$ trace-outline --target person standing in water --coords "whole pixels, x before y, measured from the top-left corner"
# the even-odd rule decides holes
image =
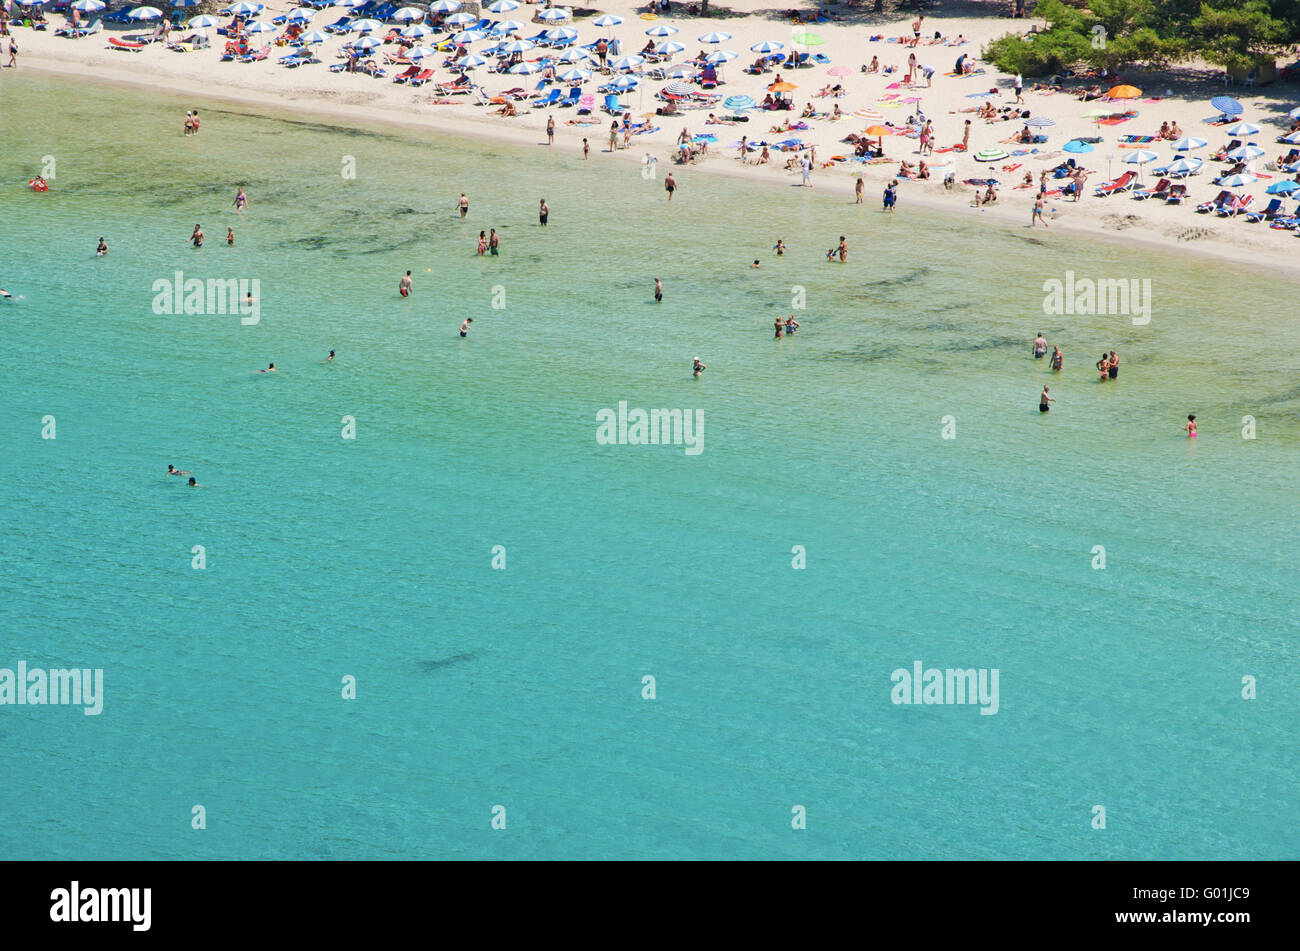
[[[465,193],[461,193],[458,203],[458,207],[461,219],[464,219],[467,215],[469,205],[469,201]]]
[[[707,367],[706,365],[701,362],[700,358],[697,356],[693,358],[693,374],[697,379]]]
[[[1183,428],[1187,433],[1188,438],[1197,438],[1197,432],[1196,415],[1192,414],[1188,414],[1187,421]]]
[[[1047,342],[1041,331],[1033,342],[1032,349],[1033,355],[1035,359],[1041,358],[1046,354]]]
[[[776,252],[777,256],[783,256],[786,249],[786,246],[781,238],[779,239],[773,249]]]
[[[666,175],[665,184],[665,188],[667,192],[669,201],[671,202],[677,186],[675,179],[671,171]]]
[[[837,252],[841,263],[845,263],[847,258],[847,251],[846,236],[840,236]]]
[[[799,322],[794,319],[793,314],[790,314],[785,321],[785,331],[787,336],[793,336],[799,326]]]
[[[399,294],[404,298],[409,296],[413,286],[413,282],[410,269],[408,270],[399,282]]]
[[[549,208],[544,198],[540,200],[539,209],[539,218],[540,226],[545,227],[547,224],[549,213]]]
[[[1109,354],[1103,353],[1100,359],[1095,365],[1099,372],[1100,376],[1099,382],[1105,383],[1109,376]]]
[[[582,141],[582,149],[584,161],[588,160],[590,147],[588,139],[584,137]]]
[[[233,247],[235,242],[235,238],[233,230],[233,227],[228,227],[227,241],[228,247]]]
[[[477,253],[479,256],[483,256],[487,249],[487,240],[485,232],[481,230],[478,239]]]
[[[663,285],[661,279],[656,276],[654,280],[655,283],[654,298],[656,302],[661,302],[663,297]]]
[[[784,321],[778,316],[774,321],[774,339],[781,339],[784,331]]]
[[[101,236],[98,243],[96,254],[100,257],[104,256],[109,252],[109,248],[105,241],[105,239]]]
[[[467,337],[469,328],[473,318],[466,318],[460,326],[459,331],[461,337],[463,338]]]
[[[196,224],[190,239],[194,247],[198,248],[202,246],[205,240],[205,236],[199,224]]]
[[[233,204],[238,213],[242,214],[242,212],[249,202],[241,186],[237,188],[237,194],[234,200]]]
[[[490,231],[488,242],[489,251],[491,256],[499,256],[499,246],[500,240],[494,227]]]
[[[1050,369],[1055,372],[1061,372],[1063,363],[1063,355],[1058,346],[1054,346],[1052,355],[1050,361]]]
[[[1118,375],[1119,361],[1115,351],[1111,350],[1109,354],[1108,368],[1108,375],[1110,380],[1116,380]]]
[[[1040,398],[1039,408],[1041,413],[1047,413],[1050,409],[1050,403],[1057,401],[1049,396],[1050,386],[1044,385]]]
[[[855,204],[863,204],[864,196],[864,178],[859,174],[855,184]]]
[[[1043,223],[1046,229],[1048,225],[1044,217],[1044,201],[1041,193],[1035,198],[1031,220],[1031,228],[1039,222]]]

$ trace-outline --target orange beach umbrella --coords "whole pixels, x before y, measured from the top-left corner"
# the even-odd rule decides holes
[[[1106,93],[1106,98],[1113,99],[1130,99],[1139,98],[1142,94],[1142,90],[1134,86],[1125,84],[1115,86]]]
[[[798,88],[796,84],[791,83],[787,81],[781,81],[769,85],[768,90],[771,92],[788,92]]]

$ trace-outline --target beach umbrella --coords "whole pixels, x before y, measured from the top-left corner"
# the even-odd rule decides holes
[[[645,34],[652,37],[663,37],[672,35],[678,32],[678,28],[667,25],[657,25],[646,30]]]
[[[277,27],[272,24],[260,21],[256,21],[249,24],[245,27],[245,32],[251,34],[258,34],[277,31]]]
[[[404,7],[392,14],[388,19],[399,22],[408,23],[414,21],[422,21],[426,16],[425,12],[413,7]]]
[[[1288,114],[1289,117],[1293,119],[1300,118],[1300,107],[1291,110]]]
[[[1105,93],[1105,98],[1112,99],[1133,99],[1141,97],[1143,91],[1137,87],[1130,85],[1124,84],[1113,87]]]
[[[718,44],[731,39],[733,35],[726,33],[717,31],[705,33],[698,38],[700,42],[708,44]]]
[[[457,27],[478,22],[478,18],[468,13],[455,13],[444,20],[445,25],[452,27]]]
[[[1172,147],[1174,151],[1181,152],[1191,151],[1206,147],[1208,144],[1207,140],[1197,137],[1186,136],[1174,142]]]
[[[558,62],[567,64],[580,63],[591,59],[591,54],[587,51],[580,49],[570,49],[558,57]]]
[[[764,54],[773,53],[780,51],[784,49],[784,44],[776,41],[763,41],[750,47],[751,51]]]
[[[440,55],[437,50],[427,46],[416,46],[407,53],[407,58],[414,62],[418,62],[430,57],[434,57]]]
[[[806,32],[792,36],[792,42],[802,45],[808,46],[813,45],[823,45],[824,39],[816,34]]]
[[[1008,158],[1008,152],[999,148],[989,148],[975,153],[974,157],[976,161],[984,162],[997,161]]]
[[[452,38],[453,43],[457,45],[467,45],[483,39],[486,34],[481,31],[466,31],[455,34]]]
[[[332,5],[347,9],[351,9],[362,6],[367,0],[333,0]]]
[[[1064,151],[1076,154],[1088,153],[1094,151],[1093,145],[1077,140],[1071,140],[1062,147]]]
[[[135,20],[146,20],[155,19],[161,17],[162,13],[158,8],[147,6],[141,6],[130,10],[128,14],[129,18]]]
[[[841,77],[850,75],[854,72],[848,67],[840,65],[842,66],[834,66],[827,70],[827,75],[832,76]]]
[[[684,44],[673,41],[663,41],[655,46],[655,51],[657,54],[670,56],[685,50]]]
[[[188,20],[186,24],[190,29],[205,29],[218,26],[222,23],[217,17],[205,14],[193,17]]]
[[[510,54],[527,52],[535,48],[535,44],[527,40],[515,40],[507,43],[503,44],[498,48],[498,52]]]
[[[549,22],[565,20],[571,18],[571,13],[568,9],[554,8],[550,8],[543,11],[537,15],[538,19]]]
[[[1262,131],[1259,126],[1249,122],[1241,121],[1224,127],[1222,131],[1226,134],[1231,136],[1254,135]]]
[[[584,82],[592,77],[592,71],[585,69],[573,68],[558,74],[558,79],[565,82]]]
[[[199,5],[202,0],[171,0],[170,5],[174,8],[186,8]],[[86,8],[74,3],[71,8],[84,12]],[[78,0],[78,3],[85,2],[90,3],[94,0]],[[101,6],[93,8],[91,12],[104,8]]]
[[[1083,114],[1083,118],[1097,118],[1109,116],[1113,114],[1114,110],[1110,108],[1103,108],[1099,107],[1088,111]]]
[[[1164,168],[1164,172],[1177,175],[1192,174],[1200,170],[1204,163],[1202,159],[1193,157],[1194,158],[1182,158],[1172,163]]]
[[[437,2],[430,4],[429,9],[431,13],[439,14],[442,13],[453,13],[459,10],[461,6],[460,0],[437,0]]]
[[[494,14],[499,14],[511,12],[519,8],[519,3],[514,0],[497,0],[486,7],[487,11]]]
[[[76,0],[71,6],[71,8],[81,13],[93,13],[104,9],[106,5],[100,0]]]
[[[541,71],[542,67],[534,62],[529,62],[525,61],[512,66],[506,71],[512,74],[521,74],[526,75],[535,73]]]
[[[351,44],[353,49],[364,51],[368,51],[376,49],[382,46],[382,41],[376,38],[367,36],[358,39]]]
[[[417,24],[408,26],[399,31],[399,35],[405,38],[418,39],[431,35],[435,32],[432,28],[424,24]]]
[[[1150,150],[1140,149],[1128,153],[1123,157],[1122,161],[1127,164],[1145,164],[1157,160],[1159,157],[1158,153]]]
[[[1266,155],[1265,150],[1253,144],[1249,144],[1230,151],[1226,153],[1227,157],[1236,161],[1252,161]]]
[[[300,7],[290,12],[286,17],[286,23],[302,23],[309,22],[315,15],[317,11],[311,8],[305,7]]]
[[[1240,115],[1244,110],[1242,104],[1233,98],[1225,96],[1216,97],[1211,100],[1211,106],[1222,114],[1231,116]]]
[[[1300,188],[1300,184],[1292,180],[1286,180],[1269,185],[1266,190],[1266,194],[1279,195],[1277,194],[1286,195]]]
[[[300,42],[306,45],[314,45],[322,43],[326,41],[328,37],[322,31],[310,31],[303,34],[298,38]]]
[[[785,81],[771,83],[767,88],[771,92],[789,92],[798,88],[797,84]]]
[[[892,127],[881,124],[875,124],[864,129],[863,135],[882,137],[887,134],[891,134],[894,131]]]
[[[691,95],[695,90],[694,86],[685,82],[672,82],[662,88],[661,92],[668,95],[687,96]]]
[[[264,5],[260,3],[248,2],[246,0],[225,9],[223,13],[236,16],[246,16],[259,14],[265,9]]]
[[[1296,131],[1280,138],[1279,141],[1286,144],[1293,145],[1300,144],[1300,130]]]
[[[577,38],[578,34],[577,30],[571,27],[559,27],[551,29],[544,30],[543,35],[550,41],[565,41]],[[524,25],[520,24],[518,29],[522,29]]]
[[[621,16],[605,14],[592,20],[592,25],[600,27],[613,27],[619,25],[624,22]]]
[[[478,68],[487,64],[490,61],[485,57],[475,54],[470,54],[456,61],[455,68],[459,70],[464,71]]]
[[[380,21],[369,18],[363,18],[350,24],[350,30],[360,33],[365,33],[383,29],[383,25]]]
[[[644,63],[644,57],[634,54],[635,55],[623,56],[610,62],[610,67],[617,70],[629,70],[634,69]]]
[[[640,85],[640,79],[634,76],[628,75],[622,75],[617,78],[608,84],[609,87],[618,91],[624,91],[633,89]]]
[[[1025,125],[1036,128],[1044,128],[1056,125],[1053,119],[1041,116],[1037,116],[1026,120]]]
[[[719,50],[711,53],[706,56],[706,62],[716,65],[738,58],[739,54],[733,51],[727,50]]]
[[[751,108],[756,104],[752,97],[745,95],[734,95],[724,99],[724,106],[729,109],[737,111],[742,111],[746,109]]]
[[[1256,176],[1248,174],[1238,174],[1219,179],[1218,185],[1230,188],[1237,188],[1252,184],[1257,181]]]
[[[666,77],[673,79],[681,79],[692,80],[697,76],[697,71],[694,67],[687,64],[681,64],[672,67],[666,71]]]
[[[497,29],[501,35],[508,35],[524,29],[525,25],[521,21],[509,19],[501,22],[497,24]],[[546,34],[550,31],[542,31]]]

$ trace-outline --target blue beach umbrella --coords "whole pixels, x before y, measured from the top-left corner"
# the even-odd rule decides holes
[[[755,101],[750,96],[744,95],[733,95],[724,100],[724,106],[729,109],[737,111],[742,111],[746,109],[751,108],[755,105]]]
[[[462,71],[478,68],[488,64],[489,60],[481,55],[471,54],[462,58],[456,62],[455,68]]]
[[[454,35],[451,40],[457,45],[467,45],[483,39],[486,34],[481,31],[464,31]]]
[[[549,42],[567,41],[576,39],[578,35],[578,31],[571,27],[558,27],[542,31]],[[523,28],[521,23],[520,29]]]
[[[764,41],[750,46],[751,51],[763,54],[778,52],[785,48],[783,43],[772,41]]]
[[[509,35],[523,29],[525,25],[521,21],[510,19],[499,22],[497,26],[500,35]]]
[[[248,24],[245,29],[245,32],[251,34],[258,34],[270,32],[276,32],[277,28],[273,25],[269,23],[259,21]]]
[[[498,51],[502,53],[510,54],[527,52],[535,48],[535,44],[527,40],[514,40],[499,46]]]
[[[352,48],[361,51],[370,51],[379,48],[383,45],[381,40],[373,37],[366,36],[358,39],[351,44]]]
[[[712,31],[705,34],[699,37],[700,42],[708,44],[718,44],[731,39],[733,35],[723,32]]]
[[[260,14],[265,9],[264,5],[260,3],[249,2],[245,1],[231,6],[222,11],[222,13],[235,16],[247,16]]]
[[[1160,156],[1155,152],[1150,150],[1141,149],[1125,154],[1122,161],[1127,164],[1145,164],[1157,160]]]
[[[1249,122],[1241,121],[1224,127],[1222,131],[1226,134],[1231,136],[1254,135],[1262,131],[1259,126]]]
[[[1192,174],[1200,170],[1205,162],[1199,158],[1193,157],[1179,159],[1164,168],[1164,172],[1177,175],[1181,175]]]
[[[668,95],[683,96],[690,96],[695,90],[694,86],[685,82],[673,82],[662,88],[661,92]]]
[[[558,57],[558,62],[566,64],[580,63],[591,60],[591,54],[587,51],[580,49],[570,49]]]
[[[634,54],[632,55],[624,56],[614,60],[610,64],[611,68],[618,70],[631,70],[636,68],[644,63],[644,57]]]
[[[1062,147],[1064,151],[1077,154],[1088,153],[1095,150],[1091,144],[1080,141],[1076,139],[1068,142]]]
[[[429,9],[431,13],[439,14],[444,13],[454,13],[460,9],[461,5],[460,0],[437,0],[437,2],[430,4]]]
[[[346,9],[353,9],[364,5],[365,0],[333,0],[332,5]]]
[[[1292,180],[1285,180],[1270,185],[1266,190],[1266,194],[1279,195],[1286,195],[1300,188],[1300,184]]]
[[[739,54],[733,51],[727,50],[719,50],[711,53],[706,56],[706,62],[714,65],[718,65],[734,59],[738,58]]]
[[[204,29],[219,26],[221,22],[217,17],[211,15],[203,14],[191,18],[187,21],[186,26],[192,29]]]
[[[170,5],[174,8],[182,9],[199,5],[202,0],[171,0]],[[71,7],[80,11],[85,9],[74,3]],[[102,9],[101,7],[95,9]]]
[[[383,29],[383,25],[380,21],[369,18],[363,18],[350,24],[350,30],[361,34]]]
[[[1300,144],[1300,130],[1299,130],[1280,138],[1279,142],[1291,145],[1295,145]]]
[[[389,17],[392,21],[407,23],[415,21],[422,21],[426,16],[425,12],[419,9],[411,7],[405,7],[398,10]]]
[[[1025,121],[1025,125],[1036,128],[1044,128],[1056,125],[1053,119],[1041,116],[1037,116]]]
[[[685,45],[674,41],[663,41],[655,46],[655,52],[660,55],[666,55],[670,56],[685,50]]]
[[[1208,144],[1207,140],[1197,137],[1185,136],[1174,142],[1172,147],[1175,152],[1185,152],[1205,148]]]
[[[503,14],[518,9],[519,3],[514,0],[497,0],[486,7],[489,12],[495,14]]]
[[[664,37],[672,35],[678,32],[678,28],[667,25],[657,25],[646,30],[645,34],[652,37]]]
[[[590,70],[578,68],[572,68],[560,73],[556,76],[560,81],[573,83],[576,82],[584,82],[588,80],[593,76]]]
[[[1222,114],[1231,116],[1240,115],[1244,110],[1242,104],[1233,98],[1225,96],[1216,97],[1211,100],[1211,106]]]
[[[427,46],[416,46],[407,53],[407,58],[417,63],[427,58],[440,55],[437,50]]]
[[[1257,181],[1256,176],[1248,174],[1237,174],[1220,179],[1218,184],[1224,187],[1233,188],[1238,188],[1252,184]]]
[[[290,12],[286,17],[286,23],[304,23],[308,22],[315,16],[316,12],[313,8],[300,7]]]

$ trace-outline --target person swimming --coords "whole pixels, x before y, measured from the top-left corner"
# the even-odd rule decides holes
[[[191,474],[191,470],[180,470],[175,468],[174,465],[169,464],[167,475],[178,475],[182,476]]]
[[[271,362],[267,369],[262,370],[256,372],[263,373],[276,372],[277,368],[274,362]]]
[[[335,350],[331,349],[327,358],[327,362],[332,362],[335,357]]]
[[[206,487],[201,484],[197,483],[196,479],[192,475],[188,480],[188,487]]]
[[[1187,434],[1188,438],[1197,438],[1197,430],[1196,415],[1190,413],[1187,418],[1187,422],[1183,427]]]
[[[758,269],[760,266],[760,260],[755,259],[750,267],[753,269]]]

